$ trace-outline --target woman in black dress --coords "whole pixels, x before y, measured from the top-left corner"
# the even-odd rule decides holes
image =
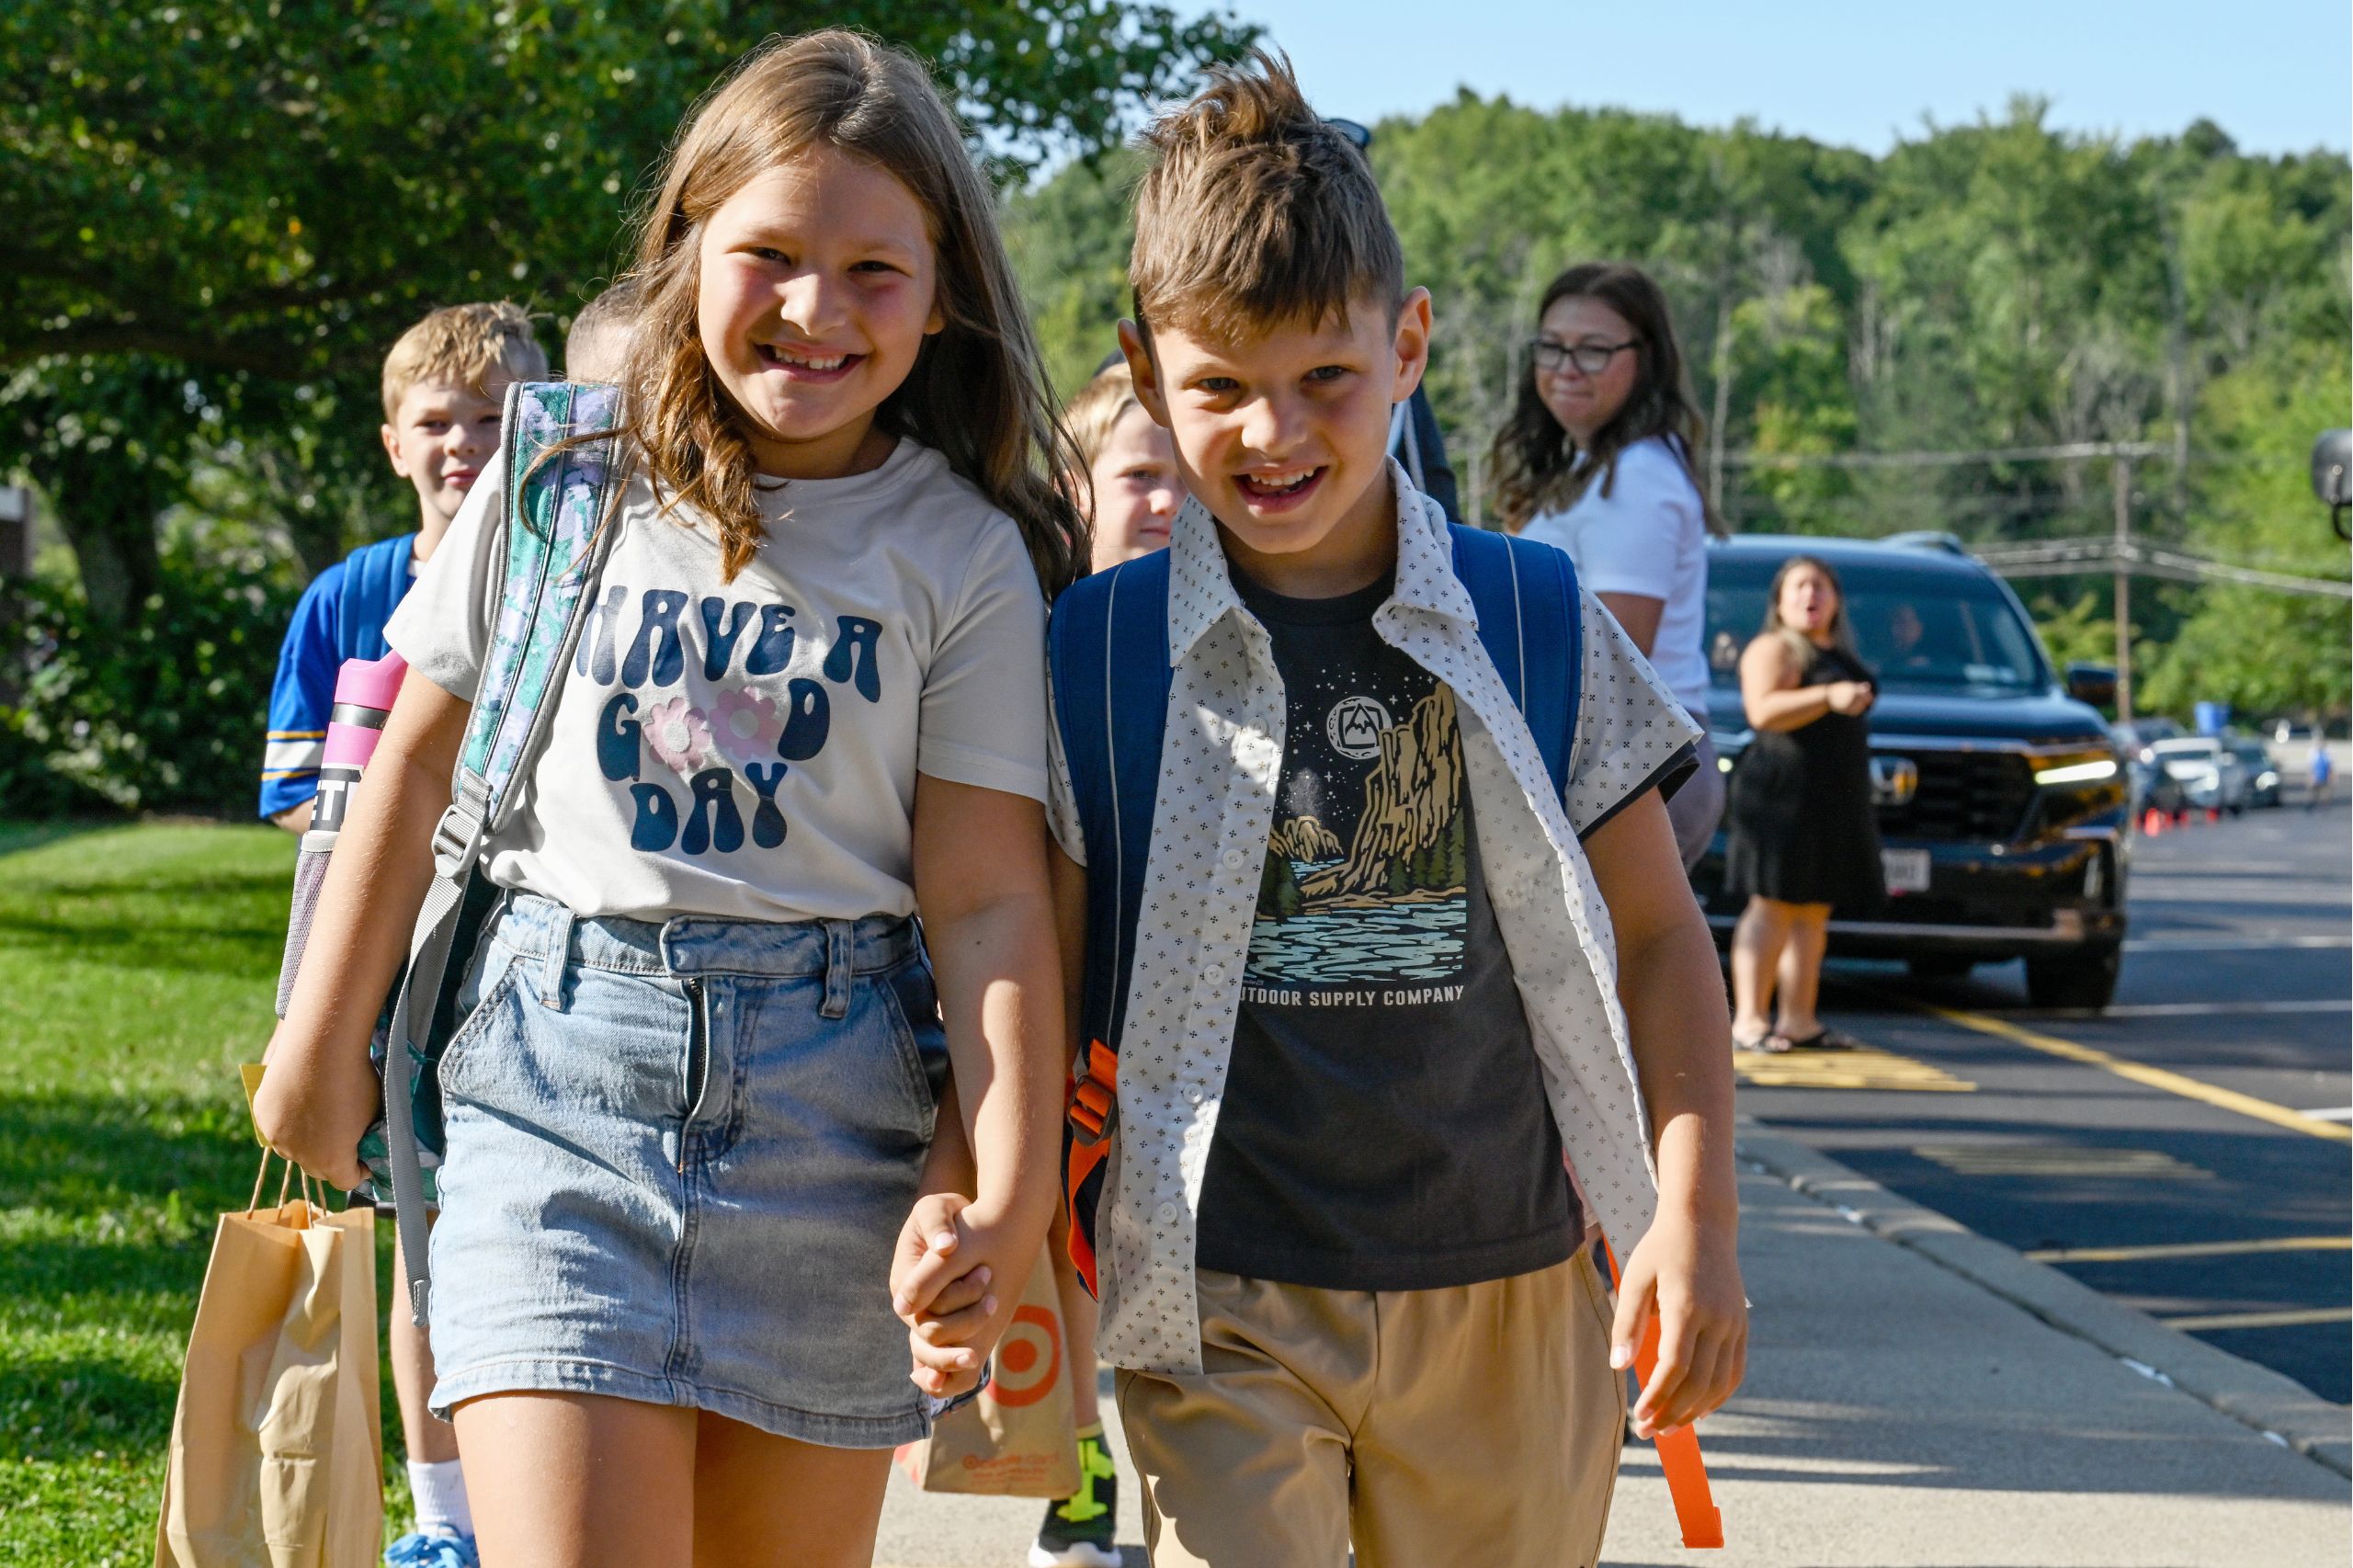
[[[1824,1027],[1816,1014],[1819,976],[1833,907],[1850,916],[1873,913],[1885,897],[1871,792],[1866,713],[1876,697],[1870,675],[1855,653],[1838,578],[1826,562],[1799,554],[1785,562],[1770,584],[1764,630],[1741,654],[1743,704],[1755,734],[1729,781],[1726,892],[1748,899],[1734,931],[1732,950],[1737,1048],[1778,1051],[1798,1047],[1846,1047],[1855,1042]]]

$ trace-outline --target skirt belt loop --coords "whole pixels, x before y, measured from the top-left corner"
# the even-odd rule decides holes
[[[540,990],[543,1006],[560,1014],[565,1010],[564,976],[569,959],[573,934],[577,916],[568,905],[557,904],[555,921],[549,934]]]
[[[855,923],[839,920],[828,920],[824,923],[826,944],[826,958],[824,998],[819,1016],[835,1021],[847,1016],[854,974],[855,947]]]

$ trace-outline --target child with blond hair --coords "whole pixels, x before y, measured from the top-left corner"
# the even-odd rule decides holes
[[[394,472],[409,483],[417,501],[416,528],[364,547],[314,577],[299,602],[283,642],[271,696],[260,806],[262,816],[297,834],[310,826],[337,672],[345,660],[383,658],[385,625],[440,543],[499,443],[501,413],[507,386],[546,376],[548,365],[526,312],[508,301],[445,306],[427,314],[397,338],[383,365],[381,439]],[[473,1523],[452,1428],[428,1408],[435,1370],[427,1335],[405,1313],[394,1312],[388,1339],[405,1443],[415,1526],[385,1553],[391,1568],[474,1568]]]
[[[1185,497],[1168,434],[1142,408],[1125,358],[1116,358],[1101,369],[1069,403],[1063,415],[1083,467],[1073,477],[1074,487],[1083,486],[1082,505],[1088,510],[1094,528],[1093,568],[1099,571],[1167,545],[1170,527]]]

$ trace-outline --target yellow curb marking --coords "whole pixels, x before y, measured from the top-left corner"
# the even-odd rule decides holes
[[[2212,1173],[2158,1151],[2065,1145],[1984,1143],[1916,1146],[1913,1153],[1961,1175],[2200,1181],[2212,1179]]]
[[[1928,1063],[1871,1048],[1846,1051],[1801,1051],[1780,1053],[1734,1051],[1734,1067],[1740,1078],[1752,1085],[1826,1089],[1967,1092],[1977,1086]]]
[[[2336,1236],[2279,1237],[2248,1241],[2173,1244],[2130,1246],[2035,1249],[2022,1254],[2030,1260],[2048,1263],[2091,1263],[2205,1257],[2287,1252],[2353,1250],[2353,1237]]]
[[[2174,1073],[2117,1057],[2107,1052],[1983,1015],[1902,999],[1907,1006],[1974,1031],[2000,1038],[2053,1056],[2102,1069],[2127,1080],[2319,1138],[2353,1142],[2353,1125],[2337,1125],[2279,1105]]]
[[[2353,1308],[2330,1308],[2326,1309],[2244,1312],[2166,1318],[2158,1321],[2179,1331],[2218,1330],[2294,1326],[2353,1322]]]

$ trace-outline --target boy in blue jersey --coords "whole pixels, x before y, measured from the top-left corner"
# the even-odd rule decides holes
[[[1747,1328],[1736,1258],[1729,1021],[1712,943],[1683,877],[1661,793],[1688,768],[1698,733],[1622,631],[1550,547],[1460,534],[1385,453],[1392,409],[1415,391],[1431,339],[1428,293],[1406,288],[1398,242],[1362,155],[1308,107],[1283,63],[1231,68],[1148,133],[1131,273],[1137,312],[1120,332],[1139,403],[1169,435],[1187,493],[1166,549],[1080,582],[1054,608],[1053,824],[1067,984],[1086,1034],[1074,1107],[1074,1243],[1087,1245],[1154,1568],[1308,1566],[1556,1568],[1597,1558],[1627,1414],[1638,1437],[1681,1429],[1722,1403],[1742,1377]],[[1165,698],[1114,706],[1112,672],[1165,652]],[[1505,604],[1477,602],[1466,562],[1498,559],[1512,562]],[[1652,1321],[1664,1347],[1629,1413],[1623,1374]],[[1613,1307],[1586,1245],[1597,1223],[1625,1267]],[[1551,670],[1569,687],[1539,737],[1529,699]]]
[[[259,814],[297,834],[309,826],[338,669],[349,658],[381,659],[389,650],[382,629],[498,447],[504,399],[510,382],[546,379],[548,363],[522,309],[503,301],[436,309],[402,335],[387,356],[382,373],[383,443],[393,471],[413,486],[419,505],[416,530],[363,547],[315,577],[299,602],[281,649],[271,696]],[[427,1404],[435,1375],[426,1330],[400,1311],[391,1316],[390,1346],[417,1524],[385,1553],[392,1568],[477,1568],[472,1523],[452,1426],[431,1415]]]
[[[549,366],[524,312],[509,302],[457,305],[434,311],[403,335],[387,356],[381,378],[385,421],[380,432],[393,471],[415,489],[419,519],[416,530],[363,547],[314,578],[299,602],[281,649],[271,695],[259,807],[260,815],[296,833],[308,826],[337,670],[347,658],[381,659],[388,650],[381,630],[422,564],[433,552],[496,446],[505,391],[512,381],[544,379]]]

